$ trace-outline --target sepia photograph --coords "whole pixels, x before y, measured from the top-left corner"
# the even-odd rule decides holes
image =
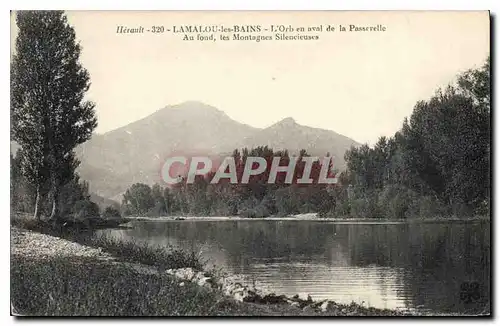
[[[490,11],[98,11],[20,10],[10,12],[10,287],[11,317],[176,316],[409,317],[433,316],[492,317],[492,275],[491,236],[492,157]]]

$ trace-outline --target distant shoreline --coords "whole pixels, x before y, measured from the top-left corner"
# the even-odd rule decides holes
[[[406,224],[411,223],[438,222],[465,222],[486,221],[490,221],[490,216],[478,216],[467,218],[461,218],[451,217],[447,218],[443,217],[439,217],[416,219],[402,219],[396,220],[392,219],[360,218],[326,218],[317,217],[317,213],[309,213],[307,214],[300,214],[291,216],[277,217],[254,218],[250,218],[238,216],[171,216],[149,217],[126,217],[130,222],[137,221],[192,221],[307,221],[330,222],[334,222],[340,224],[350,224],[354,223],[361,224]]]

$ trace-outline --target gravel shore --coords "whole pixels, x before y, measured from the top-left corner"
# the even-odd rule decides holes
[[[12,227],[11,230],[11,255],[18,255],[33,259],[43,259],[53,257],[83,257],[87,258],[92,257],[106,261],[111,261],[115,259],[112,256],[98,248],[94,248],[86,246],[60,238],[48,235]]]

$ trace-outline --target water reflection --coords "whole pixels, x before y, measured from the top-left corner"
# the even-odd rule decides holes
[[[359,224],[337,224],[319,221],[179,221],[175,222],[136,222],[133,229],[108,231],[118,236],[163,245],[174,245],[201,251],[214,264],[232,272],[250,276],[259,284],[281,294],[310,293],[314,299],[328,298],[340,302],[364,302],[368,305],[383,308],[425,309],[440,312],[480,312],[489,304],[490,284],[490,225],[484,222],[466,223]],[[460,297],[464,282],[474,282],[479,285],[480,297],[469,300]]]

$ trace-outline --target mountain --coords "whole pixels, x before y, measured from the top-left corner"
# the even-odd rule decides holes
[[[82,162],[79,168],[79,172],[82,178],[90,182],[90,190],[103,197],[117,199],[132,183],[141,182],[151,184],[161,181],[160,170],[165,158],[177,154],[187,156],[193,155],[214,157],[231,153],[235,148],[252,147],[267,145],[275,149],[287,149],[293,154],[304,148],[309,154],[322,157],[328,152],[334,157],[335,168],[343,169],[345,165],[343,155],[348,148],[359,145],[354,140],[329,130],[320,129],[299,125],[291,118],[287,118],[267,128],[256,128],[234,121],[223,112],[214,107],[198,102],[186,102],[180,104],[166,107],[142,119],[120,128],[100,135],[94,135],[91,140],[81,145],[77,150],[78,156]]]
[[[255,133],[258,129],[237,122],[231,119],[223,112],[211,106],[197,102],[186,102],[178,105],[168,106],[142,119],[125,126],[101,135],[94,135],[92,139],[80,146],[77,152],[82,162],[79,171],[83,179],[90,181],[91,190],[102,196],[110,198],[124,191],[132,184],[136,182],[152,183],[160,181],[160,168],[165,158],[175,153],[186,155],[213,155],[230,150],[233,146],[235,139],[243,139]]]
[[[253,147],[263,145],[267,145],[275,149],[288,149],[291,154],[298,154],[301,149],[305,149],[309,154],[314,156],[323,157],[328,153],[333,157],[334,163],[334,167],[342,171],[345,167],[344,156],[345,151],[352,146],[360,145],[352,139],[329,130],[316,128],[300,125],[292,118],[288,117],[273,125],[265,129],[258,131],[251,136],[243,140],[240,147]]]
[[[101,212],[104,212],[105,209],[110,206],[112,207],[119,208],[120,206],[121,200],[119,201],[115,201],[111,199],[100,196],[94,193],[90,193],[90,200],[98,205]]]

